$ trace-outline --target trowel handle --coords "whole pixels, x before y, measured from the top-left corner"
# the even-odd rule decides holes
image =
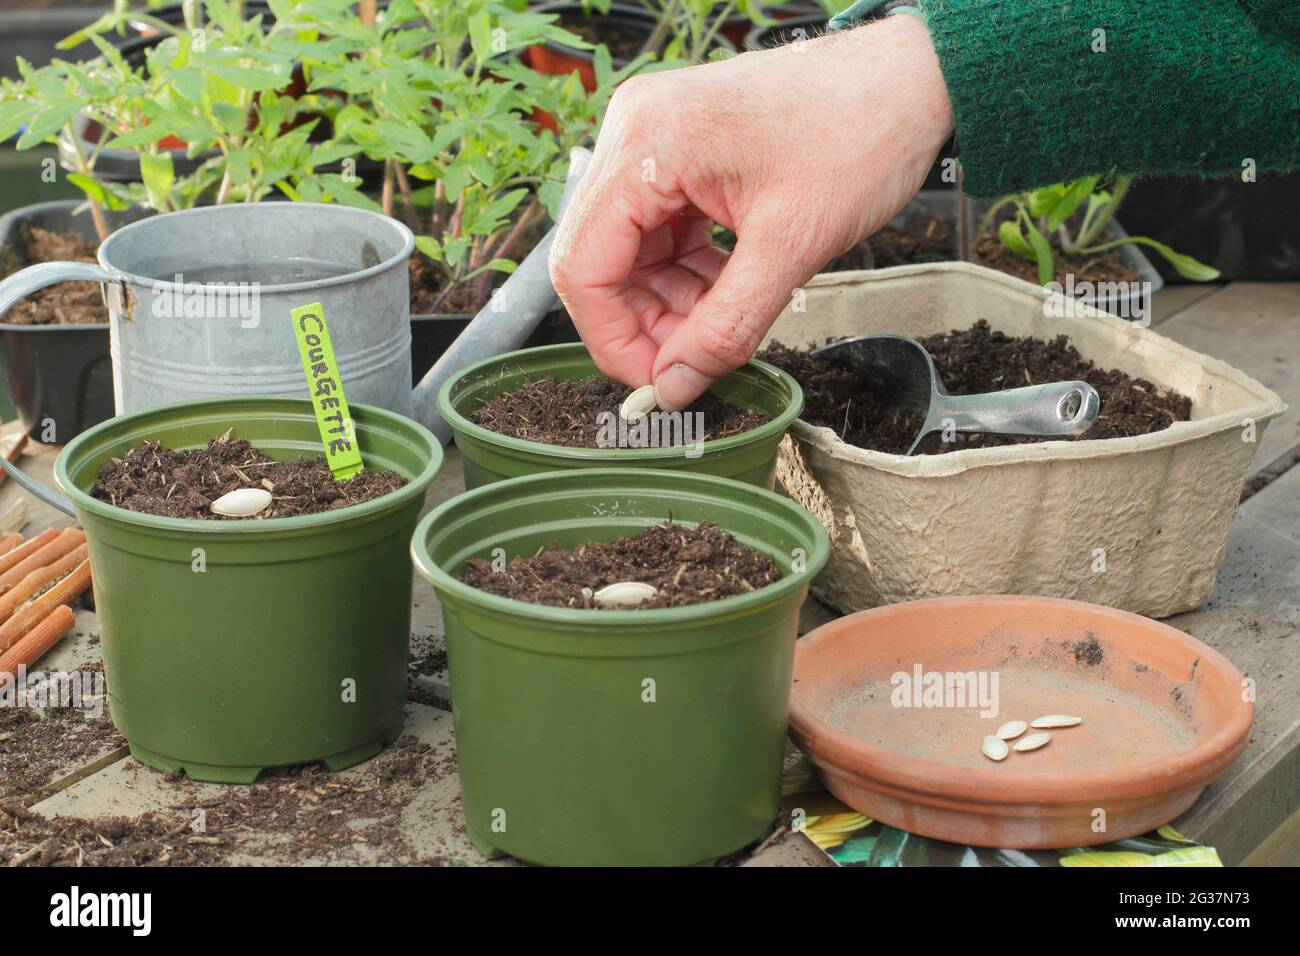
[[[977,395],[941,395],[934,398],[926,421],[932,431],[949,427],[961,432],[981,432],[1041,436],[1080,435],[1093,424],[1099,411],[1100,399],[1095,389],[1084,381],[1065,381],[1024,387]]]
[[[20,270],[0,281],[0,317],[8,312],[15,304],[35,292],[52,285],[67,281],[88,281],[105,282],[114,277],[106,270],[95,264],[69,261],[40,263]]]

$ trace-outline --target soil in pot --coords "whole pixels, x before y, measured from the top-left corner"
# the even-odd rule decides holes
[[[593,600],[593,593],[619,582],[639,582],[653,586],[657,593],[630,609],[665,608],[705,603],[747,593],[776,581],[781,575],[772,557],[737,541],[731,534],[706,521],[692,527],[668,521],[631,536],[621,536],[611,542],[590,542],[569,550],[554,542],[527,558],[516,557],[499,572],[488,559],[471,559],[457,576],[467,584],[490,593],[530,603],[573,608],[602,608],[602,604]]]
[[[1137,270],[1128,265],[1117,252],[1111,251],[1089,255],[1064,254],[1058,247],[1055,237],[1051,238],[1057,277],[1072,273],[1078,282],[1137,282],[1141,277]],[[1039,280],[1037,263],[1004,248],[995,231],[980,232],[972,246],[972,259],[976,263],[1037,284]]]
[[[639,54],[650,33],[646,23],[635,21],[627,21],[612,17],[589,16],[579,11],[560,13],[557,25],[593,44],[604,44],[608,49],[615,64],[631,61]]]
[[[887,226],[829,262],[821,271],[832,272],[886,268],[895,266],[960,260],[955,222],[948,217],[919,215],[900,226]],[[1078,282],[1136,282],[1141,276],[1115,251],[1091,255],[1066,255],[1052,241],[1058,276],[1073,272]],[[977,237],[972,249],[972,262],[1038,284],[1037,264],[1004,248],[994,230],[986,230]],[[734,248],[735,238],[731,232],[721,229],[715,237],[715,244],[729,251]]]
[[[500,434],[545,444],[584,448],[602,448],[601,438],[610,420],[604,413],[612,413],[616,423],[621,405],[633,389],[600,375],[579,381],[545,377],[528,381],[522,386],[491,398],[468,416],[473,423]],[[726,403],[711,393],[706,393],[686,410],[687,414],[700,413],[703,417],[703,441],[715,440],[755,429],[771,420],[763,412]],[[671,429],[669,437],[679,446],[682,442],[684,429]]]
[[[1062,380],[1084,380],[1095,388],[1101,399],[1100,413],[1092,427],[1077,439],[1129,437],[1162,430],[1174,422],[1190,420],[1191,400],[1175,391],[1162,391],[1149,381],[1115,370],[1102,369],[1081,356],[1064,335],[1051,340],[1009,336],[980,321],[968,329],[936,334],[919,340],[932,356],[942,381],[952,395],[973,394]],[[865,448],[896,454],[905,453],[919,430],[924,416],[917,412],[889,410],[869,384],[835,362],[773,342],[758,357],[788,372],[799,382],[805,393],[804,422],[833,429],[845,442]],[[938,434],[926,438],[917,453],[938,454],[973,448],[1045,441],[1076,440],[1071,438],[958,433],[954,442],[944,442]]]
[[[508,277],[503,272],[487,272],[484,276],[485,281],[465,282],[446,294],[446,272],[444,266],[433,261],[417,250],[408,261],[411,315],[452,314],[475,315],[489,300],[492,290]],[[496,250],[498,256],[521,262],[544,237],[548,227],[547,218],[543,215],[532,217],[508,248]],[[395,217],[405,222],[418,234],[427,227],[399,213]]]
[[[65,282],[39,290],[20,301],[5,315],[3,322],[22,325],[71,324],[95,324],[108,322],[108,315],[99,284],[94,282]],[[22,229],[17,248],[6,248],[3,269],[6,276],[28,266],[44,262],[61,261],[96,262],[96,244],[73,232],[56,232],[29,225]]]
[[[833,259],[822,268],[820,272],[835,272],[883,268],[907,264],[952,261],[959,259],[954,223],[949,218],[930,216],[916,216],[901,227],[887,226]],[[736,237],[732,231],[718,227],[715,231],[714,244],[728,251],[734,251]]]
[[[832,261],[823,271],[831,272],[861,269],[884,268],[906,264],[951,261],[958,258],[958,248],[954,223],[949,219],[933,216],[917,216],[900,227],[888,226]]]
[[[316,514],[368,501],[389,494],[407,483],[398,473],[368,468],[349,480],[335,481],[324,457],[301,457],[278,462],[243,439],[217,438],[210,440],[205,449],[169,450],[156,441],[147,441],[129,451],[124,457],[110,459],[102,468],[91,492],[94,497],[131,511],[159,516],[213,520],[249,520],[213,514],[211,502],[232,491],[243,488],[263,488],[271,493],[271,503],[252,518],[261,519]]]

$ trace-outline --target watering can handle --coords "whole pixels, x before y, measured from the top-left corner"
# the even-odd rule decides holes
[[[86,281],[105,282],[114,279],[108,271],[95,264],[79,262],[48,262],[30,266],[0,280],[0,316],[4,315],[17,303],[29,295],[46,287],[68,281]],[[70,500],[65,496],[30,477],[4,455],[0,455],[0,467],[23,488],[44,503],[75,518],[75,510]]]
[[[17,303],[33,293],[49,286],[68,281],[84,281],[107,282],[114,278],[107,270],[95,264],[80,262],[47,262],[30,266],[16,272],[0,281],[0,316],[4,315]]]
[[[21,470],[16,463],[12,462],[4,455],[0,455],[0,467],[24,489],[44,503],[72,517],[76,517],[76,511],[70,499],[53,489],[37,481]]]

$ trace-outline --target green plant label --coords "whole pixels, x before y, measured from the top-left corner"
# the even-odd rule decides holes
[[[318,302],[293,309],[291,313],[296,338],[327,460],[333,476],[336,480],[351,478],[363,470],[361,455],[356,441],[353,424],[337,364],[322,304]]]

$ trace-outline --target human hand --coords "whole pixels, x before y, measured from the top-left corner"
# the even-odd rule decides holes
[[[884,226],[915,193],[954,126],[946,89],[925,25],[917,18],[901,14],[872,25],[701,66],[634,77],[616,91],[582,187],[561,224],[549,258],[552,281],[600,371],[635,388],[653,382],[661,409],[684,409],[719,377],[747,362],[793,293],[832,259]],[[737,234],[731,255],[710,244],[715,221]]]

